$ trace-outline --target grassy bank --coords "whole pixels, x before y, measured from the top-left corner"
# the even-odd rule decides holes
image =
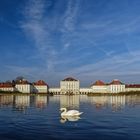
[[[21,96],[39,96],[37,95],[42,96],[51,96],[48,94],[41,94],[27,93],[0,93],[0,96],[4,95],[8,95]]]
[[[8,91],[0,91],[0,95],[46,95],[44,96],[49,95],[51,94],[45,93],[24,93],[18,92],[12,91],[14,92]]]
[[[20,93],[22,92],[16,91],[4,91],[0,90],[0,94],[11,94],[16,93]]]
[[[112,96],[125,95],[140,95],[140,91],[129,91],[131,92],[127,92],[113,93],[89,93],[86,95],[91,96]]]

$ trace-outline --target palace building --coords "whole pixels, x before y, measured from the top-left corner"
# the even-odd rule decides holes
[[[23,93],[32,93],[33,89],[33,87],[31,83],[30,83],[26,80],[22,80],[20,81],[17,83],[16,83],[15,87],[15,91],[17,91]]]
[[[47,83],[46,83],[42,80],[40,80],[34,83],[33,84],[33,92],[36,93],[48,93],[48,87]]]
[[[108,92],[108,88],[107,84],[106,84],[102,81],[101,80],[97,80],[96,82],[91,85],[92,92],[99,93],[107,93]]]
[[[125,92],[125,84],[118,80],[119,79],[114,79],[108,86],[108,92],[110,93],[114,93]]]
[[[0,83],[0,90],[2,91],[6,91],[13,92],[14,90],[14,86],[10,83]]]
[[[46,82],[42,80],[32,83],[29,82],[25,79],[19,81],[14,84],[10,83],[0,83],[0,91],[11,92],[31,93],[35,93],[37,94],[41,93],[48,94],[46,93],[59,94],[64,94],[68,95],[75,94],[80,94],[97,93],[116,93],[125,92],[136,91],[140,91],[140,84],[128,84],[130,85],[125,84],[117,79],[115,79],[111,82],[110,83],[106,83],[100,80],[98,80],[88,87],[80,87],[80,81],[72,77],[68,77],[60,81],[60,87],[52,87],[50,88]]]
[[[60,81],[60,86],[61,94],[74,94],[72,93],[76,94],[79,94],[80,84],[79,80],[77,80],[71,77],[67,77],[69,78],[65,78],[64,80]]]

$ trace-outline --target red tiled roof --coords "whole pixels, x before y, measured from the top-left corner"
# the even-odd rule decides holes
[[[123,83],[117,79],[115,79],[109,84],[112,85],[121,85]]]
[[[99,80],[96,81],[96,82],[91,85],[92,87],[93,85],[100,86],[104,86],[105,84],[103,81]]]
[[[67,77],[69,78],[65,78],[64,80],[61,81],[79,81],[71,77]]]
[[[14,86],[12,84],[8,83],[0,83],[0,88],[12,88]]]
[[[34,85],[40,85],[38,86],[43,85],[41,86],[46,85],[48,85],[42,80],[40,80],[36,82],[35,81]]]
[[[131,84],[129,85],[125,85],[126,88],[140,88],[140,84]]]

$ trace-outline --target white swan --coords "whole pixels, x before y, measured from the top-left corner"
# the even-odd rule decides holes
[[[62,117],[73,116],[78,116],[82,114],[84,112],[80,112],[76,110],[69,110],[68,112],[66,108],[61,108],[60,111],[62,111],[61,115]]]

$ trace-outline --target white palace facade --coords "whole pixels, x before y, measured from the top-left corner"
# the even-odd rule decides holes
[[[29,93],[34,93],[39,94],[37,93],[49,94],[47,93],[54,94],[69,94],[80,94],[97,93],[116,93],[125,92],[136,91],[140,91],[140,84],[133,84],[127,85],[123,83],[117,79],[114,79],[112,82],[108,83],[104,83],[103,81],[99,80],[98,80],[88,87],[80,87],[80,81],[74,78],[70,77],[60,81],[60,87],[50,88],[47,83],[46,83],[42,80],[32,83],[30,83],[26,80],[25,79],[18,82],[13,85],[13,83],[0,83],[0,91],[11,92]]]
[[[67,78],[63,79],[65,80],[60,81],[60,92],[63,94],[72,94],[70,93],[74,94],[72,93],[79,94],[80,90],[80,84],[79,80],[74,79],[74,78],[69,77]]]
[[[123,83],[117,79],[114,79],[112,82],[108,83],[106,83],[102,82],[104,81],[98,80],[89,87],[80,87],[80,81],[74,78],[70,77],[66,78],[65,79],[60,81],[60,87],[54,88],[49,88],[49,93],[58,94],[80,94],[97,93],[115,93],[113,94],[123,92],[137,91],[140,91],[140,85],[138,84],[131,85],[127,85]]]

